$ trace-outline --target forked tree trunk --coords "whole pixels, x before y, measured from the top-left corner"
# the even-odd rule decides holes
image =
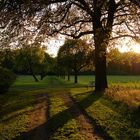
[[[101,19],[102,19],[101,9],[98,8],[96,0],[95,3],[95,12],[93,16],[93,28],[94,34],[95,52],[95,90],[97,91],[101,91],[106,90],[104,89],[108,87],[107,83],[106,66],[106,53],[107,47],[109,43],[109,38],[110,40],[113,25],[114,17],[114,15],[116,11],[117,6],[115,0],[111,0],[109,1],[108,12],[108,16],[106,17],[107,19],[105,24],[104,25]]]

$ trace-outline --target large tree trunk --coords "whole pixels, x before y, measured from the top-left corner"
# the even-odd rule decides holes
[[[100,49],[102,48],[95,47],[95,90],[97,91],[101,91],[106,90],[104,89],[108,87],[107,82],[106,67],[106,49],[105,47],[103,52],[103,50]]]
[[[109,40],[107,34],[106,34],[101,30],[102,31],[96,30],[99,31],[95,34],[94,38],[95,46],[95,90],[98,91],[104,91],[108,86],[107,81],[107,77],[106,70],[107,72],[106,68],[107,70],[106,65],[106,53],[107,47]]]
[[[94,34],[95,52],[95,90],[97,91],[101,91],[106,90],[104,89],[108,87],[107,83],[106,66],[106,53],[107,47],[109,43],[109,41],[111,34],[113,25],[114,17],[115,12],[117,7],[115,0],[110,0],[109,3],[108,9],[108,13],[107,20],[105,24],[103,24],[102,19],[102,14],[101,9],[99,9],[96,0],[94,4],[95,11],[94,9],[95,12],[93,16],[93,28]]]

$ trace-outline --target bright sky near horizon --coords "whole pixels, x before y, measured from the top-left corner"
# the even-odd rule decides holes
[[[121,45],[119,44],[118,43],[117,47],[119,50],[119,51],[123,53],[124,52],[131,52],[129,51],[133,52],[140,53],[140,44],[137,43],[133,41],[132,40],[130,44],[130,41],[129,44],[126,38]],[[51,56],[56,57],[57,55],[57,53],[59,49],[59,47],[63,45],[64,43],[64,38],[62,37],[63,38],[54,39],[56,38],[51,39],[47,44],[48,48],[47,46],[47,51]]]
[[[59,49],[59,47],[63,45],[64,43],[64,38],[63,37],[59,37],[58,39],[53,38],[48,41],[47,46],[47,51],[51,56],[56,57],[57,55],[57,53]]]

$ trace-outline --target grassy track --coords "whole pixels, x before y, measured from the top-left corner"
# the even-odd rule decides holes
[[[52,136],[51,139],[64,140],[69,134],[69,139],[72,140],[80,139],[83,137],[81,133],[79,133],[79,127],[73,115],[69,111],[68,107],[64,103],[64,102],[60,96],[63,93],[69,93],[78,103],[85,112],[85,113],[90,119],[94,123],[108,135],[112,137],[114,140],[118,140],[123,139],[127,140],[140,139],[140,118],[139,120],[140,112],[140,90],[139,92],[140,84],[140,76],[108,76],[109,83],[110,89],[102,94],[91,94],[91,89],[87,90],[84,86],[88,84],[88,82],[94,80],[94,77],[90,76],[79,76],[79,84],[75,85],[73,82],[69,82],[63,80],[56,77],[47,77],[42,81],[35,83],[31,76],[20,76],[16,81],[8,93],[4,95],[0,95],[0,140],[9,140],[18,136],[24,132],[29,132],[29,124],[31,120],[29,120],[30,114],[37,104],[38,104],[40,96],[45,94],[49,95],[50,99],[50,108],[49,112],[50,118],[54,118],[52,124],[53,129],[53,124],[57,124],[61,126]],[[73,77],[71,77],[71,81],[72,81]],[[64,120],[66,121],[64,124]]]

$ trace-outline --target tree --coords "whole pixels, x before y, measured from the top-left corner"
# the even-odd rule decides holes
[[[107,83],[106,70],[106,52],[109,42],[109,41],[113,39],[112,37],[118,38],[121,37],[131,37],[134,39],[138,40],[139,34],[138,29],[139,31],[139,18],[140,10],[139,12],[140,2],[137,0],[48,0],[36,1],[32,0],[26,1],[20,1],[16,0],[12,3],[8,0],[6,1],[2,0],[0,10],[1,8],[1,15],[4,16],[5,22],[8,26],[8,23],[5,17],[6,14],[14,14],[14,18],[8,20],[11,21],[12,25],[16,23],[14,21],[19,25],[22,18],[35,19],[31,16],[38,15],[40,16],[39,27],[39,32],[44,34],[45,33],[49,35],[54,35],[55,33],[59,33],[65,35],[70,36],[74,38],[79,38],[85,35],[93,35],[95,48],[95,90],[101,91],[108,87]],[[36,13],[40,10],[40,14]]]
[[[140,54],[139,54],[132,52],[125,52],[123,53],[119,52],[119,51],[116,47],[115,49],[111,49],[108,53],[107,58],[108,62],[107,66],[108,64],[108,73],[111,74],[128,74],[126,75],[130,74],[132,75],[136,74],[140,74]]]
[[[0,61],[0,65],[5,68],[12,70],[13,70],[13,68],[15,64],[15,59],[16,51],[14,50],[12,50],[9,48],[5,49],[0,50],[0,59],[1,57]]]
[[[45,55],[44,49],[38,46],[32,46],[24,45],[24,47],[20,49],[17,57],[17,65],[16,63],[17,67],[14,69],[19,69],[17,68],[24,70],[22,69],[26,69],[27,72],[28,70],[31,75],[32,75],[36,82],[38,82],[38,80],[35,74],[37,73],[38,75],[40,70],[40,65],[43,63]]]
[[[45,52],[44,60],[43,61],[40,65],[40,71],[39,69],[40,73],[40,79],[43,80],[43,79],[46,75],[52,73],[50,74],[54,73],[55,66],[56,62],[55,64],[55,58],[53,58],[48,54]]]
[[[77,40],[67,39],[64,44],[64,45],[60,47],[58,54],[58,61],[60,65],[61,65],[63,69],[65,68],[68,74],[68,80],[69,78],[70,72],[73,71],[74,73],[75,78],[74,79],[74,83],[77,83],[78,81],[78,77],[77,77],[80,70],[86,66],[90,61],[90,57],[89,55],[93,49],[91,45],[89,44],[84,40],[79,39]]]

